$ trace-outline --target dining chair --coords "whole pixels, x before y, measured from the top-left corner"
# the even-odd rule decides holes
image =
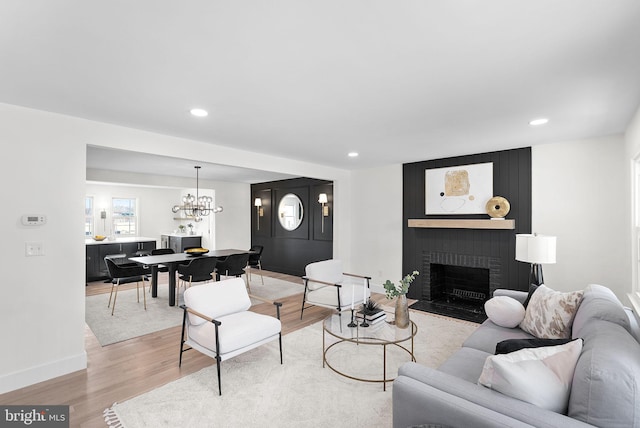
[[[251,279],[251,275],[253,268],[258,268],[261,277],[262,285],[264,285],[264,279],[262,273],[261,261],[261,257],[264,247],[261,245],[254,245],[250,248],[249,259],[248,257],[247,268],[248,280],[250,284]]]
[[[187,264],[179,264],[177,268],[179,282],[176,288],[176,301],[178,301],[179,291],[181,286],[184,286],[185,290],[194,283],[201,282],[207,282],[215,278],[215,273],[217,261],[217,257],[196,256]]]
[[[342,261],[337,258],[308,264],[305,268],[306,275],[302,277],[305,287],[302,304],[300,320],[302,319],[304,309],[309,308],[304,304],[319,306],[337,310],[338,314],[347,309],[354,308],[367,302],[370,295],[370,276],[357,275],[343,272]]]
[[[104,258],[109,277],[111,278],[111,289],[108,306],[110,308],[112,298],[113,296],[113,303],[111,315],[114,314],[119,286],[128,283],[136,282],[137,300],[138,304],[140,295],[139,290],[139,284],[142,280],[143,289],[144,309],[146,310],[146,304],[145,281],[149,279],[150,270],[140,265],[134,265],[130,264],[124,265],[120,265],[115,262],[113,257],[109,256]]]
[[[173,249],[169,248],[157,248],[150,251],[149,255],[159,255],[174,254],[175,252]],[[157,268],[158,273],[167,273],[170,271],[169,270],[168,266],[160,264]],[[151,292],[151,287],[149,287],[149,292]]]
[[[183,352],[194,349],[216,360],[219,395],[221,395],[221,362],[275,340],[279,340],[280,363],[283,363],[280,311],[282,303],[270,301],[256,296],[249,295],[242,278],[232,278],[226,280],[187,289],[184,293],[183,318],[180,351],[179,368],[181,365]],[[252,297],[276,305],[276,317],[250,311]]]
[[[241,253],[239,254],[233,254],[226,257],[226,258],[219,261],[217,267],[217,272],[221,275],[228,277],[242,277],[243,274],[247,280],[246,285],[250,292],[250,286],[248,282],[247,274],[245,270],[246,268],[249,256],[249,253]]]

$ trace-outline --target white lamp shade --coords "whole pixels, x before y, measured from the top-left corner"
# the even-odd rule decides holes
[[[321,203],[326,203],[328,202],[328,198],[326,193],[320,193],[319,195],[318,202]]]
[[[255,198],[254,202],[254,206],[258,207],[262,206],[262,203],[261,198]]]
[[[556,237],[533,234],[516,234],[516,260],[536,264],[551,264],[556,263]]]

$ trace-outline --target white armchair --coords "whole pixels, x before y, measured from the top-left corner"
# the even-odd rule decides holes
[[[250,296],[247,292],[244,280],[240,278],[232,278],[227,280],[191,287],[184,292],[183,318],[179,366],[181,366],[183,352],[192,349],[196,350],[215,359],[217,364],[217,371],[219,392],[221,396],[220,362],[274,340],[279,339],[280,363],[283,363],[280,314],[281,302],[272,302],[276,307],[276,317],[256,313],[248,310],[251,305],[250,297],[269,302],[256,296]]]
[[[347,273],[343,273],[342,260],[332,259],[309,264],[305,268],[305,275],[303,279],[305,287],[301,312],[301,320],[305,309],[309,307],[304,305],[315,305],[335,309],[339,312],[351,308],[362,304],[367,301],[370,295],[370,282],[371,277]]]

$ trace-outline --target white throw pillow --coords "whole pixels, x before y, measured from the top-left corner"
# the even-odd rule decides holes
[[[496,296],[485,302],[484,307],[487,316],[494,324],[504,327],[513,328],[519,325],[525,317],[525,308],[520,302],[513,298],[506,296]]]
[[[520,328],[538,338],[547,338],[551,339],[556,338],[571,338],[571,329],[575,315],[582,300],[583,296],[583,291],[563,292],[558,292],[549,288],[544,285],[540,285],[532,295],[526,310],[524,318],[520,324]]]
[[[509,396],[555,412],[566,414],[573,376],[577,362],[582,350],[583,342],[581,338],[563,345],[523,349],[507,354],[494,355],[487,357],[478,383]]]

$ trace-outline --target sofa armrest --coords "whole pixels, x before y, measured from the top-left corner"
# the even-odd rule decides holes
[[[579,427],[589,427],[590,425],[562,414],[543,409],[532,404],[512,398],[491,389],[477,385],[443,372],[415,363],[405,363],[400,367],[398,375],[408,377],[440,391],[470,402],[479,406],[540,428],[555,428],[560,426],[564,428]]]
[[[496,289],[493,294],[494,298],[496,296],[507,296],[513,298],[517,300],[521,303],[524,304],[525,301],[528,295],[528,292],[521,291],[517,290],[503,289]]]
[[[519,421],[456,396],[442,391],[436,388],[406,376],[398,376],[393,383],[393,428],[404,428],[421,425],[454,428],[465,428],[469,427],[480,428],[509,427],[532,427],[532,425]]]

